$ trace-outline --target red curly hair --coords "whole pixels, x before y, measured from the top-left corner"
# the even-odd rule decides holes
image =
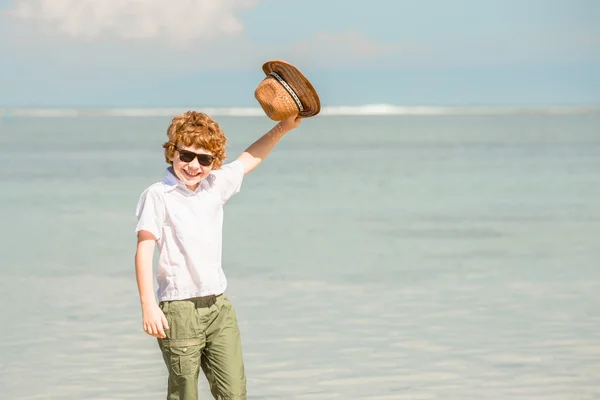
[[[178,144],[185,146],[195,146],[203,149],[211,153],[214,157],[212,169],[217,169],[221,167],[226,155],[225,149],[227,144],[227,140],[225,135],[216,121],[209,116],[203,113],[194,111],[188,111],[181,115],[174,117],[167,131],[168,141],[163,144],[166,162],[172,165],[172,161]]]

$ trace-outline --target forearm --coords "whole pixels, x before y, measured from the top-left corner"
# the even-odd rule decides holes
[[[136,277],[141,305],[143,306],[147,304],[154,303],[155,301],[153,282],[152,267],[153,249],[154,243],[147,243],[143,242],[139,244],[135,257],[135,267]]]
[[[244,151],[238,158],[244,166],[244,172],[247,173],[251,171],[263,161],[285,134],[299,126],[301,122],[301,118],[297,116],[291,116],[284,120],[281,121]]]
[[[152,263],[156,239],[151,233],[142,230],[138,234],[138,243],[135,258],[135,263],[136,277],[142,310],[142,320],[144,331],[153,337],[166,338],[165,330],[169,328],[168,322],[164,314],[158,306],[156,302],[153,290],[153,286]]]
[[[238,158],[244,165],[246,174],[255,168],[263,161],[285,134],[291,130],[289,127],[287,127],[280,122],[269,131],[257,140],[244,151]]]

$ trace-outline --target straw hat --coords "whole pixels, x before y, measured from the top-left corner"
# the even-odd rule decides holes
[[[320,111],[320,102],[318,94],[312,85],[304,75],[294,66],[284,61],[278,60],[272,60],[265,63],[262,68],[266,76],[256,89],[254,95],[268,117],[273,120],[278,121],[283,120],[293,115],[298,114],[305,118],[317,115]]]

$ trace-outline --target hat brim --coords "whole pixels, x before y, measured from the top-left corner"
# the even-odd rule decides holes
[[[303,117],[309,117],[317,115],[321,109],[320,99],[315,89],[308,79],[302,74],[298,68],[287,62],[280,60],[272,60],[265,63],[262,68],[265,74],[268,75],[272,72],[274,72],[281,76],[294,90],[302,103],[304,110],[299,112],[299,115]]]

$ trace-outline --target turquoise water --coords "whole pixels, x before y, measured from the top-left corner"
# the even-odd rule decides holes
[[[230,282],[228,293],[236,307],[242,331],[250,399],[600,399],[600,115],[542,116],[513,115],[459,117],[317,117],[288,135],[260,167],[245,178],[241,192],[228,203],[225,216],[224,267]],[[166,372],[154,339],[143,333],[133,270],[135,206],[141,190],[163,177],[162,147],[169,118],[17,118],[0,122],[0,176],[3,187],[0,197],[0,279],[4,326],[0,334],[0,386],[3,399],[164,399]],[[266,118],[218,118],[230,138],[229,154],[233,158],[272,125]],[[202,394],[208,399],[203,377]]]

